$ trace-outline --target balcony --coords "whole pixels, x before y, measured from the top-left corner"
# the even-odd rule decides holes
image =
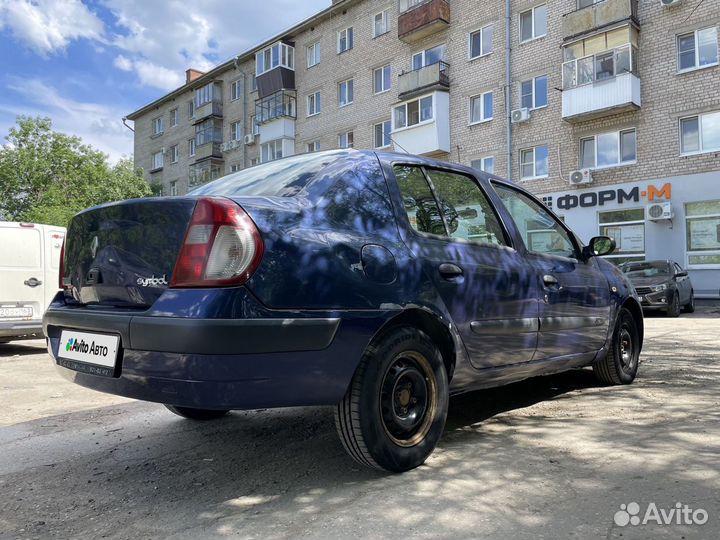
[[[222,176],[223,166],[224,162],[222,160],[210,159],[202,162],[190,165],[188,171],[188,184],[189,188],[193,188],[209,182]]]
[[[562,17],[562,30],[564,39],[568,40],[580,35],[626,20],[632,20],[637,26],[638,0],[604,0],[599,2],[566,14]]]
[[[426,37],[446,29],[450,23],[450,6],[448,0],[400,0],[400,13],[398,21],[398,38],[407,43],[415,43]]]
[[[392,138],[395,145],[395,150],[421,155],[432,156],[440,156],[450,152],[449,105],[449,93],[445,91],[434,91],[434,92],[397,104],[393,107],[392,122]]]
[[[442,61],[408,72],[401,73],[398,80],[399,86],[399,99],[404,100],[423,93],[434,90],[448,90],[450,82],[449,77],[449,65],[445,62]]]
[[[261,99],[269,96],[283,90],[295,90],[294,53],[294,46],[288,43],[278,42],[257,53],[256,54],[256,79],[258,94]]]
[[[222,157],[221,142],[209,142],[204,144],[196,146],[196,150],[195,159],[196,162],[209,158],[214,157]]]
[[[197,124],[211,117],[221,118],[223,109],[221,100],[215,100],[201,104],[195,108],[193,124]]]

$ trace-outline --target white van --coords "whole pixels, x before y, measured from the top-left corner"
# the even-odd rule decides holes
[[[15,339],[42,337],[42,317],[48,305],[59,289],[59,271],[61,250],[66,231],[63,227],[38,224],[9,222],[0,222],[0,344]]]

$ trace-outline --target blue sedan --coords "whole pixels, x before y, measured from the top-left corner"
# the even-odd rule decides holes
[[[334,405],[338,433],[350,456],[363,465],[390,471],[405,471],[424,463],[443,433],[450,395],[505,384],[530,377],[589,366],[605,384],[629,384],[636,376],[643,337],[643,313],[632,286],[614,266],[599,257],[614,250],[613,240],[599,235],[586,245],[536,198],[513,183],[461,166],[408,155],[345,150],[295,156],[237,172],[203,186],[186,196],[130,200],[91,208],[72,218],[63,249],[59,292],[44,317],[49,352],[62,375],[75,383],[96,390],[167,405],[170,410],[191,420],[215,420],[231,410],[316,405]]]

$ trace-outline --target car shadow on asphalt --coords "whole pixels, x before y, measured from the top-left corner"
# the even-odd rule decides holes
[[[0,343],[0,359],[16,356],[23,356],[37,354],[47,349],[46,348],[44,341],[40,342],[36,340],[28,340],[27,342],[18,340],[7,343]]]

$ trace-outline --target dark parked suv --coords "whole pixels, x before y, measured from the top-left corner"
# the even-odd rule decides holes
[[[676,262],[669,260],[659,260],[657,261],[629,262],[623,264],[619,267],[633,285],[639,297],[643,310],[660,310],[665,312],[667,316],[676,317],[680,315],[681,309],[689,313],[694,312],[695,308],[694,290],[687,271],[682,268]]]
[[[589,365],[606,384],[628,384],[635,378],[643,339],[643,315],[632,286],[614,266],[596,256],[612,252],[613,241],[597,236],[586,246],[542,204],[518,186],[469,168],[406,155],[360,151],[337,151],[294,156],[226,176],[185,196],[132,200],[91,208],[74,217],[68,230],[61,273],[61,288],[44,318],[49,350],[62,374],[80,385],[115,394],[166,404],[175,413],[196,420],[218,418],[229,410],[310,405],[335,405],[337,430],[349,454],[362,465],[402,472],[422,464],[442,436],[450,395]]]

